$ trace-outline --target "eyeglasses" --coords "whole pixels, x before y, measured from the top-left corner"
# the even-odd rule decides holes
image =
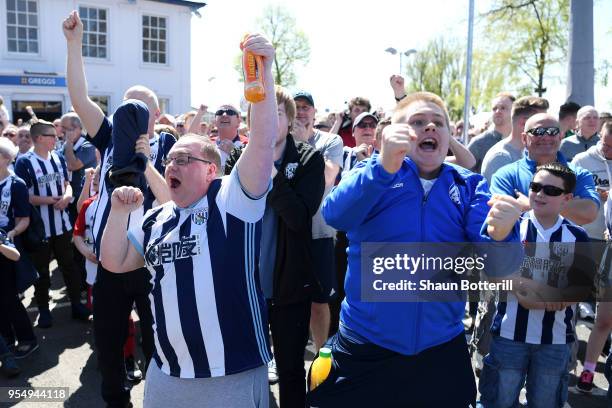
[[[166,158],[163,162],[164,166],[168,166],[173,162],[179,166],[185,166],[190,163],[196,161],[202,162],[204,163],[211,164],[212,162],[208,160],[201,159],[188,155],[180,155],[182,156],[170,157]]]
[[[357,128],[364,129],[368,128],[372,129],[375,129],[377,125],[377,123],[373,122],[368,122],[360,121],[356,126]]]
[[[57,135],[55,134],[48,134],[42,133],[44,134],[40,134],[40,136],[44,136],[49,137],[57,138]]]
[[[220,109],[215,112],[216,117],[217,116],[221,116],[224,114],[228,115],[229,116],[237,116],[238,114],[237,112],[231,109]]]
[[[560,195],[565,193],[565,190],[555,186],[549,185],[543,185],[539,183],[535,182],[531,182],[529,186],[530,190],[536,193],[543,191],[545,195],[550,196],[560,196]]]
[[[536,137],[544,137],[545,135],[552,136],[556,136],[560,133],[560,129],[557,127],[538,127],[527,130],[526,134],[527,133],[528,133]]]

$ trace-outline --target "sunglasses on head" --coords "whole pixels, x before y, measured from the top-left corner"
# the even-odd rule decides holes
[[[216,117],[217,116],[221,116],[224,114],[228,115],[229,116],[237,116],[238,114],[237,112],[231,109],[220,109],[215,112]]]
[[[555,186],[549,185],[543,185],[539,183],[535,182],[531,182],[529,187],[531,191],[537,193],[541,191],[543,191],[545,195],[550,196],[559,196],[565,193],[565,190]]]
[[[556,136],[560,133],[560,129],[557,127],[536,127],[538,128],[534,128],[527,130],[527,133],[537,137],[544,137],[545,135],[552,136]]]
[[[377,125],[375,122],[370,122],[360,121],[356,126],[357,128],[364,129],[369,128],[371,129],[375,129]]]

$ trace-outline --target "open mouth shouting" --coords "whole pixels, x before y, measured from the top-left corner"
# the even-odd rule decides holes
[[[418,147],[420,151],[421,150],[425,152],[435,152],[437,149],[439,144],[437,140],[433,138],[429,137],[425,138],[418,143]]]
[[[169,187],[172,189],[176,189],[176,188],[180,187],[181,183],[180,179],[178,177],[174,176],[169,176],[168,179],[169,183]]]

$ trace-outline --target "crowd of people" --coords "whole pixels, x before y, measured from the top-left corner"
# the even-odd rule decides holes
[[[266,80],[264,101],[250,105],[246,117],[231,102],[217,107],[212,123],[204,122],[208,106],[176,116],[161,112],[155,92],[139,84],[126,89],[123,102],[109,118],[89,97],[82,55],[83,24],[75,11],[62,22],[67,46],[67,84],[73,109],[53,122],[38,119],[33,110],[29,121],[12,125],[3,105],[0,111],[0,370],[7,376],[20,375],[19,362],[39,349],[38,335],[21,301],[21,293],[33,283],[37,330],[55,325],[49,305],[50,261],[56,259],[65,284],[73,318],[92,323],[101,382],[100,395],[108,407],[131,407],[129,382],[145,379],[144,406],[268,407],[269,385],[278,382],[280,407],[397,406],[476,407],[476,375],[482,408],[515,407],[523,387],[530,407],[562,407],[567,399],[569,374],[579,358],[585,363],[576,388],[585,394],[592,391],[596,363],[612,330],[612,302],[599,301],[593,314],[594,291],[606,299],[611,267],[612,198],[608,195],[612,173],[612,120],[609,114],[569,101],[553,114],[546,99],[501,92],[492,100],[490,122],[477,126],[451,121],[444,100],[429,92],[406,93],[403,77],[393,74],[389,83],[397,104],[392,112],[374,111],[367,97],[351,98],[347,112],[318,116],[314,96],[306,90],[293,93]],[[486,290],[468,309],[474,320],[471,340],[467,342],[463,320],[467,302],[371,302],[363,299],[364,243],[400,243],[470,242],[485,245],[501,260],[483,279],[512,279],[516,286],[506,297]],[[308,392],[303,353],[310,339],[317,350],[329,346],[334,363],[326,381]],[[255,34],[244,39],[243,49],[262,58],[265,78],[273,78],[274,47],[265,37]],[[576,317],[595,318],[585,356],[576,356]],[[529,244],[565,245],[565,256],[553,259],[552,251],[530,250]],[[138,313],[144,362],[137,362],[133,308]],[[598,243],[585,253],[580,243]],[[517,244],[496,252],[497,244]],[[442,278],[456,279],[452,269]]]

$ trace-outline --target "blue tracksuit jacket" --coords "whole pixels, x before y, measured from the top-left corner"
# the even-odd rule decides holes
[[[426,199],[415,163],[406,157],[400,170],[394,175],[387,173],[379,162],[379,157],[376,153],[369,160],[359,163],[324,200],[322,211],[326,222],[333,227],[346,232],[349,240],[347,273],[345,283],[346,297],[342,304],[341,317],[342,324],[363,340],[406,355],[414,355],[426,349],[446,342],[463,332],[462,318],[465,304],[461,302],[427,302],[419,303],[397,302],[361,302],[360,297],[360,270],[361,242],[493,242],[486,232],[485,220],[489,210],[487,203],[491,196],[485,179],[480,175],[455,165],[444,163],[437,180]],[[513,246],[517,254],[509,254],[507,244],[504,253],[504,267],[494,271],[495,276],[505,276],[517,270],[522,260],[523,253],[520,245]],[[505,241],[519,241],[518,222],[516,227]]]

